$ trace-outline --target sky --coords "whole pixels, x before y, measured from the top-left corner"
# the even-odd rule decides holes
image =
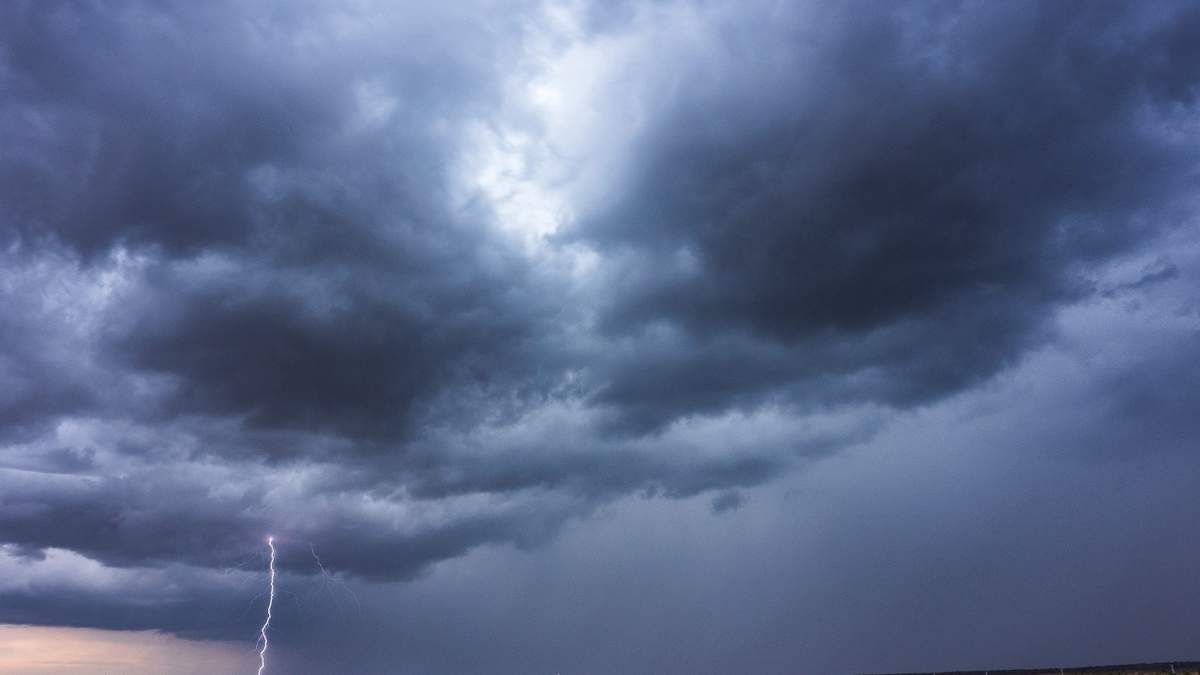
[[[267,673],[843,673],[1200,659],[1200,501],[1200,15],[1196,2],[450,1],[81,2],[16,0],[0,4],[0,659],[4,672],[243,673],[257,669],[256,641],[267,606],[268,535],[279,553]]]

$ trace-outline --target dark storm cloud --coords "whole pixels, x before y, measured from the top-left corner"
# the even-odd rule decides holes
[[[210,568],[242,567],[248,559],[257,567],[266,532],[274,533],[285,553],[291,547],[306,553],[310,545],[327,552],[322,561],[334,570],[352,570],[359,575],[381,579],[410,578],[439,560],[455,557],[482,543],[534,544],[548,536],[571,511],[542,504],[497,505],[486,512],[464,515],[448,521],[413,528],[348,508],[337,510],[311,510],[303,501],[321,501],[321,495],[298,495],[291,506],[294,518],[270,525],[261,510],[269,484],[262,480],[233,499],[221,496],[222,475],[199,480],[153,476],[140,473],[126,477],[101,480],[36,476],[20,481],[7,477],[0,522],[8,542],[27,549],[68,549],[115,568],[175,562]],[[283,556],[280,567],[315,574],[310,557]]]
[[[174,257],[213,255],[222,263],[221,278],[173,285],[169,270],[149,270],[147,297],[123,313],[129,323],[112,325],[114,347],[134,367],[181,378],[177,410],[247,414],[255,424],[325,428],[369,436],[401,428],[415,407],[454,380],[487,381],[531,328],[536,303],[522,302],[512,251],[480,229],[482,214],[449,203],[449,167],[460,142],[452,126],[494,99],[496,57],[507,48],[504,40],[479,41],[472,50],[455,46],[483,26],[464,17],[415,14],[388,34],[349,47],[302,38],[307,24],[338,17],[287,8],[123,5],[110,12],[83,4],[34,3],[9,7],[5,81],[14,95],[4,120],[15,151],[6,154],[4,190],[11,209],[2,223],[30,248],[49,238],[93,258],[116,244]],[[453,42],[420,33],[427,23],[453,32]],[[376,122],[374,106],[398,108]]]
[[[116,434],[119,439],[147,434],[150,445],[112,448],[104,430],[85,434],[100,450],[53,447],[24,454],[35,459],[23,469],[17,451],[0,475],[0,525],[7,542],[30,552],[49,549],[70,550],[116,569],[177,563],[210,568],[245,568],[247,559],[258,566],[264,536],[274,534],[284,554],[280,567],[309,575],[316,572],[304,552],[314,545],[328,568],[374,579],[408,579],[423,573],[432,564],[489,543],[530,547],[553,535],[562,524],[624,494],[684,498],[716,490],[757,485],[778,474],[797,457],[819,456],[868,436],[857,417],[852,430],[785,428],[727,441],[716,455],[705,447],[705,438],[744,433],[737,424],[696,429],[690,434],[637,444],[612,445],[599,441],[562,448],[559,428],[531,429],[518,437],[471,441],[470,432],[432,438],[434,453],[411,447],[391,458],[361,457],[350,448],[338,452],[301,437],[290,439],[311,458],[326,457],[325,462],[263,467],[252,461],[233,462],[229,457],[255,453],[238,447],[248,442],[260,452],[285,439],[190,437],[191,428],[172,434],[160,429]],[[204,449],[213,444],[234,446],[216,453]],[[757,423],[765,428],[780,422],[768,416]],[[726,491],[718,501],[729,506],[732,493]]]
[[[414,671],[468,673],[556,671],[662,673],[927,672],[969,668],[1034,667],[1191,658],[1200,581],[1194,573],[1196,507],[1190,486],[1200,466],[1194,425],[1176,417],[1183,410],[1197,411],[1194,364],[1200,356],[1200,318],[1195,291],[1200,269],[1193,244],[1190,264],[1176,260],[1176,277],[1116,300],[1096,298],[1064,313],[1059,344],[1044,345],[992,385],[943,404],[912,412],[854,453],[845,453],[750,494],[742,508],[711,517],[712,500],[623,504],[626,513],[574,527],[536,556],[483,555],[453,563],[449,572],[412,585],[384,588],[366,603],[414,609],[405,617],[342,628],[331,621],[299,629],[323,640],[309,649],[300,637],[288,663],[298,673],[334,671],[342,653],[359,650],[361,672]],[[1146,269],[1139,263],[1120,278],[1139,280]],[[348,645],[346,650],[328,650],[329,639]],[[1157,402],[1141,401],[1150,388]]]
[[[1168,261],[1126,281],[1097,283],[1093,267],[1145,247],[1183,218],[1196,175],[1191,125],[1200,73],[1200,9],[1189,5],[851,5],[772,7],[622,3],[581,9],[578,40],[600,42],[646,31],[663,35],[611,81],[631,92],[602,91],[596,109],[616,120],[642,120],[605,150],[621,158],[603,182],[570,184],[572,223],[532,253],[505,232],[503,201],[467,176],[487,137],[520,148],[520,131],[545,131],[511,100],[538,62],[546,16],[534,5],[173,4],[12,3],[0,11],[0,218],[5,266],[0,271],[0,419],[6,444],[0,475],[0,539],[23,559],[70,554],[104,570],[198,590],[142,617],[102,585],[63,592],[2,591],[0,620],[226,632],[186,616],[188,606],[220,606],[195,580],[216,569],[258,567],[264,536],[279,536],[284,570],[312,575],[311,545],[331,571],[377,580],[415,578],[435,564],[487,545],[537,546],[568,524],[626,495],[709,498],[712,512],[737,517],[750,490],[800,463],[868,440],[895,410],[934,402],[983,382],[1053,334],[1052,314],[1096,291],[1116,299],[1178,278]],[[1130,416],[1168,410],[1170,431],[1131,426],[1119,445],[1143,433],[1166,443],[1189,425],[1188,401],[1157,399],[1160,378],[1121,383]],[[592,257],[592,272],[566,271],[579,247]],[[693,32],[654,21],[687,15]]]
[[[929,401],[989,376],[1022,352],[1054,305],[1086,291],[1079,272],[1172,222],[1178,196],[1196,185],[1194,147],[1162,127],[1186,123],[1177,115],[1194,107],[1200,68],[1200,12],[1192,5],[1032,4],[969,6],[930,3],[925,5],[837,6],[803,12],[794,23],[731,12],[716,28],[706,57],[653,78],[687,84],[643,93],[655,116],[633,140],[638,149],[611,199],[580,219],[573,236],[604,248],[629,251],[628,271],[606,303],[601,325],[612,335],[637,335],[665,322],[682,331],[663,347],[670,357],[631,358],[608,373],[598,400],[627,410],[630,424],[641,429],[699,409],[717,409],[780,390],[781,383],[830,377],[851,395],[902,406]],[[749,337],[761,342],[732,352],[723,345]]]
[[[505,297],[505,276],[466,281],[459,285],[433,272],[430,284],[410,276],[410,269],[397,273],[362,271],[316,270],[295,270],[279,279],[188,281],[161,275],[161,285],[148,293],[110,345],[124,362],[139,369],[173,375],[181,383],[169,406],[175,411],[246,415],[249,426],[334,431],[366,440],[398,437],[417,413],[433,404],[435,395],[453,385],[487,388],[500,378],[502,387],[515,379],[526,359],[536,305]],[[236,263],[230,273],[255,274]]]
[[[477,493],[502,493],[534,489],[558,490],[592,499],[602,500],[633,492],[681,498],[724,487],[756,485],[777,474],[790,463],[789,449],[800,455],[817,455],[827,449],[819,442],[797,442],[794,448],[767,447],[759,454],[713,458],[688,456],[688,447],[672,448],[668,445],[632,448],[596,443],[584,448],[533,447],[497,447],[506,453],[501,457],[474,457],[451,463],[441,463],[428,470],[416,470],[408,488],[415,497],[426,499]],[[838,437],[837,442],[844,443],[849,439]]]
[[[323,243],[373,241],[350,215],[330,207],[339,222],[319,222],[321,204],[307,204],[289,212],[284,205],[265,204],[249,174],[296,173],[310,180],[308,198],[318,194],[360,203],[392,190],[391,217],[398,222],[446,217],[431,198],[444,186],[441,171],[458,139],[439,137],[437,122],[452,122],[488,103],[494,95],[495,70],[508,43],[489,34],[515,31],[501,20],[491,30],[464,11],[423,9],[388,24],[382,33],[363,30],[377,19],[368,11],[301,4],[242,7],[232,3],[123,3],[109,8],[70,2],[18,2],[7,6],[3,32],[5,97],[4,226],[26,239],[57,238],[90,255],[120,242],[157,245],[177,255],[216,245],[253,245],[255,237],[293,238],[298,230],[328,228]],[[398,95],[402,110],[383,133],[355,133],[357,106],[374,88]],[[364,33],[360,42],[339,42],[324,23],[338,21]],[[300,247],[322,232],[314,232],[291,244]]]
[[[64,548],[117,568],[177,563],[224,568],[259,550],[266,532],[340,550],[328,557],[330,568],[376,577],[403,578],[486,542],[534,543],[577,507],[527,504],[467,512],[447,505],[447,515],[422,522],[381,520],[337,499],[397,501],[400,478],[362,477],[355,455],[396,452],[418,417],[493,420],[523,406],[525,382],[543,365],[525,352],[542,307],[530,291],[512,245],[490,233],[487,207],[454,185],[466,122],[495,109],[504,65],[517,49],[523,7],[507,4],[503,17],[464,7],[381,13],[369,7],[120,4],[106,9],[77,3],[16,3],[6,6],[2,34],[4,90],[1,227],[8,233],[5,336],[6,429],[36,427],[45,437],[25,437],[7,450],[2,539],[30,550]],[[272,505],[276,475],[247,464],[204,463],[212,456],[310,460],[340,452],[347,464],[323,463],[323,476]],[[46,303],[59,279],[27,270],[60,269],[64,294],[108,286],[98,297]],[[129,627],[115,607],[111,623],[94,616],[95,624]],[[92,456],[92,463],[66,465],[61,458]],[[30,621],[23,611],[4,619]]]
[[[98,627],[114,630],[143,630],[166,631],[185,637],[233,640],[255,632],[260,622],[259,618],[248,611],[256,591],[247,588],[236,593],[223,588],[216,594],[212,585],[197,585],[186,593],[167,598],[155,593],[145,593],[137,597],[105,591],[89,592],[71,588],[61,590],[43,587],[2,594],[6,604],[5,623],[39,625],[48,624],[85,628]],[[230,600],[231,596],[241,600],[240,604]]]

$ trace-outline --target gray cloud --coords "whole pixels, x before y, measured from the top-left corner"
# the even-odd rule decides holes
[[[972,10],[942,5],[789,10],[786,20],[723,12],[707,31],[704,56],[684,66],[650,72],[641,103],[654,114],[633,141],[627,169],[608,200],[581,216],[572,237],[630,253],[615,293],[603,297],[602,328],[613,335],[654,333],[664,323],[679,329],[658,353],[608,372],[597,400],[625,409],[636,428],[658,425],[696,408],[719,409],[788,389],[785,383],[826,378],[818,397],[828,399],[827,389],[901,406],[926,402],[986,379],[1041,337],[1036,331],[1054,305],[1086,293],[1080,272],[1165,226],[1195,177],[1193,151],[1165,129],[1196,102],[1198,20],[1192,7],[1170,6],[1150,14],[1128,6],[1021,6]],[[666,391],[682,377],[706,379]]]
[[[287,664],[298,672],[322,672],[350,652],[363,672],[386,672],[397,667],[424,672],[733,672],[873,672],[1067,665],[1190,658],[1200,583],[1193,572],[1195,508],[1189,486],[1197,469],[1194,436],[1139,433],[1180,428],[1173,411],[1195,405],[1194,389],[1183,384],[1157,390],[1166,405],[1128,406],[1142,394],[1112,382],[1149,382],[1194,370],[1200,315],[1195,313],[1196,247],[1173,244],[1181,277],[1122,301],[1095,298],[1056,316],[1056,342],[1039,348],[988,386],[902,416],[852,453],[842,453],[764,487],[752,488],[745,506],[714,519],[709,499],[619,503],[608,516],[572,527],[536,557],[481,550],[414,584],[381,588],[365,603],[407,609],[390,622],[313,622],[307,629],[346,648],[323,660],[318,650],[297,648]],[[1143,261],[1131,261],[1129,277],[1138,278]]]
[[[1200,11],[1190,5],[816,5],[628,3],[564,7],[482,1],[430,9],[424,5],[12,3],[0,11],[0,236],[0,538],[9,568],[33,581],[0,587],[0,621],[172,630],[189,636],[244,636],[246,607],[267,534],[279,537],[284,574],[296,585],[321,581],[311,550],[339,580],[428,580],[441,562],[512,548],[529,551],[621,504],[698,503],[725,523],[755,512],[763,486],[794,468],[860,450],[910,417],[978,400],[1014,371],[1038,387],[1047,349],[1085,354],[1110,327],[1069,325],[1099,305],[1116,314],[1153,304],[1153,326],[1182,332],[1196,316],[1191,238],[1197,145],[1191,132],[1200,77]],[[1130,363],[1086,368],[1088,387],[1051,396],[1061,419],[1087,410],[1088,436],[1004,400],[1019,424],[1005,446],[1058,444],[1091,461],[1186,454],[1196,426],[1186,339],[1171,350],[1125,326]],[[550,232],[530,233],[545,211],[557,219]]]

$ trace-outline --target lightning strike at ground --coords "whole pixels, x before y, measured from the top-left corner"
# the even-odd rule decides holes
[[[267,633],[272,617],[273,602],[275,597],[276,585],[276,571],[275,567],[276,553],[272,537],[267,537],[267,544],[270,550],[269,573],[269,594],[265,620],[260,630],[259,646],[260,665],[256,675],[262,675],[266,667],[266,655],[269,645]]]

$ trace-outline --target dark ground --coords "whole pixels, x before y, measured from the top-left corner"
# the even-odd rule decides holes
[[[1078,667],[992,670],[946,671],[923,673],[900,673],[887,675],[1053,675],[1077,673],[1085,673],[1093,675],[1158,675],[1165,674],[1188,675],[1200,675],[1200,662],[1189,661],[1187,662],[1164,662]]]

